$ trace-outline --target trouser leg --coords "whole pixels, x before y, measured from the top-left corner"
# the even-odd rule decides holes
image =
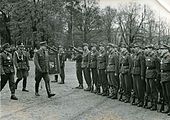
[[[165,87],[167,99],[169,112],[170,114],[170,82],[168,81],[169,82],[165,82]]]
[[[138,98],[141,103],[145,102],[144,101],[144,91],[145,93],[144,89],[145,91],[144,86],[144,80],[142,80],[140,75],[136,75],[137,88]]]
[[[84,76],[86,83],[88,86],[89,87],[91,87],[91,82],[90,69],[88,68],[84,68],[83,70]]]
[[[2,90],[6,84],[8,79],[8,75],[1,75],[0,88],[1,86],[0,91],[2,91]]]
[[[10,73],[12,74],[9,74],[9,84],[10,90],[12,95],[15,94],[15,84],[14,77],[14,73]]]
[[[137,77],[139,76],[135,75],[132,75],[133,81],[133,90],[132,99],[133,97],[132,101],[132,105],[137,105],[139,102],[138,98],[139,100],[139,97],[137,87]],[[138,101],[136,103],[136,97]]]
[[[43,78],[45,82],[45,84],[46,90],[48,95],[51,94],[50,81],[49,75],[46,73],[44,75],[43,73]]]
[[[43,73],[36,72],[35,75],[35,92],[38,93],[39,91],[39,85],[42,78]]]
[[[126,98],[129,102],[131,95],[132,83],[130,78],[128,74],[125,74],[124,76],[125,82],[125,87],[126,85],[125,89],[126,88],[125,90]]]
[[[100,75],[101,79],[102,86],[103,92],[103,93],[107,93],[108,91],[108,83],[107,76],[105,70],[100,70],[101,77]]]
[[[27,77],[24,77],[23,80],[23,89],[26,89],[27,81]]]
[[[83,87],[83,81],[82,70],[81,68],[79,69],[77,69],[76,72],[77,78],[80,86],[81,84]]]
[[[62,67],[61,70],[61,75],[60,73],[61,81],[62,82],[64,83],[65,81],[65,74],[64,67]]]

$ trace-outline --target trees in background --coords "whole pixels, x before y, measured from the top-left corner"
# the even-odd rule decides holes
[[[27,45],[35,46],[38,42],[46,40],[51,45],[57,46],[61,44],[68,48],[71,45],[80,46],[84,42],[88,43],[111,42],[118,45],[125,45],[130,47],[133,44],[141,44],[145,45],[150,44],[155,44],[160,45],[164,43],[170,43],[170,28],[167,23],[163,21],[159,18],[156,18],[151,9],[145,5],[141,5],[136,3],[132,3],[125,6],[121,6],[117,9],[115,9],[108,7],[104,9],[100,9],[96,0],[4,0],[0,2],[0,27],[1,43],[8,42],[15,45],[19,42],[23,42]]]

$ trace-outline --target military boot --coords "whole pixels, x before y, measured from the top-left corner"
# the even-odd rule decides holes
[[[143,108],[147,108],[148,106],[148,97],[146,96],[145,95],[144,102]]]
[[[11,99],[14,100],[18,100],[18,99],[15,95],[11,95]]]

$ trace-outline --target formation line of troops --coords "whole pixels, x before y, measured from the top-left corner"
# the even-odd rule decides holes
[[[96,44],[92,44],[90,50],[88,44],[84,42],[83,47],[76,48],[72,47],[76,54],[74,58],[73,58],[76,62],[76,74],[79,84],[75,89],[83,89],[83,77],[85,80],[88,87],[84,90],[113,99],[117,99],[122,102],[127,103],[155,111],[156,110],[170,115],[170,47],[165,45],[158,49],[152,45],[143,48],[138,45],[134,45],[129,47],[119,47],[111,43],[106,46],[102,43],[97,46]],[[2,91],[8,80],[11,93],[11,100],[19,100],[15,95],[15,91],[18,87],[18,83],[23,80],[22,92],[29,92],[26,88],[27,83],[27,79],[30,68],[29,63],[29,57],[27,53],[24,48],[23,43],[19,44],[17,50],[11,53],[10,45],[6,43],[2,46],[2,50],[0,54],[0,64],[1,72],[0,91]],[[48,98],[56,95],[51,92],[49,73],[49,49],[56,53],[59,57],[59,65],[61,81],[60,84],[65,84],[65,74],[64,70],[65,64],[64,51],[63,47],[59,47],[59,50],[53,47],[49,47],[46,41],[42,41],[44,42],[40,42],[40,48],[36,51],[34,55],[35,73],[35,95],[40,96],[39,92],[39,88],[40,82],[43,77],[44,80]],[[54,83],[58,81],[58,75],[55,75]],[[16,74],[17,78],[16,83],[14,79],[15,72],[16,67]]]
[[[76,89],[83,89],[83,77],[85,80],[88,87],[84,90],[113,99],[117,99],[125,103],[130,103],[139,107],[142,107],[153,111],[157,110],[161,112],[166,113],[170,116],[170,49],[168,46],[164,46],[158,49],[152,45],[143,48],[138,45],[134,45],[129,48],[125,47],[119,47],[111,43],[107,45],[101,44],[98,45],[94,44],[91,45],[91,50],[89,50],[89,45],[85,42],[82,49],[81,47],[76,48],[72,46],[76,53],[74,60],[76,60],[76,73],[79,85]],[[99,50],[96,49],[99,48]]]

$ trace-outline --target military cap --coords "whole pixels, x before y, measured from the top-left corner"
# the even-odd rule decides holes
[[[92,46],[90,47],[96,47],[98,46],[94,43],[90,45]]]
[[[104,43],[101,42],[101,44],[100,42],[98,46],[101,47],[99,46],[104,46]]]
[[[47,44],[47,42],[46,41],[42,41],[41,43],[40,41],[40,46],[46,46]]]
[[[2,45],[2,48],[3,50],[7,48],[11,48],[10,47],[9,43],[6,43]]]
[[[83,43],[83,46],[88,46],[88,44],[87,43]]]

